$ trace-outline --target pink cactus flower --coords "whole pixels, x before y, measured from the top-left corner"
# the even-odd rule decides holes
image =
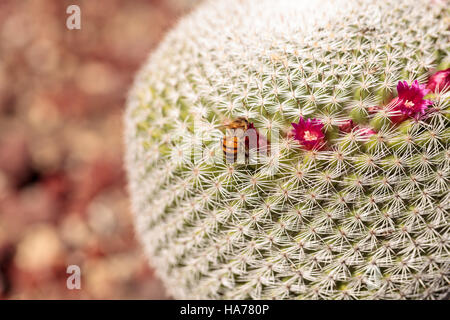
[[[429,80],[426,88],[432,92],[439,91],[445,90],[443,89],[445,88],[449,88],[450,86],[450,68],[447,68],[449,69],[439,71],[432,75]]]
[[[415,117],[419,115],[423,115],[428,106],[433,103],[429,100],[422,99],[430,91],[423,85],[419,84],[417,80],[414,80],[410,87],[406,81],[399,81],[397,86],[398,96],[391,101],[392,107],[391,111],[396,111],[396,114],[389,118],[395,123],[399,123],[405,120],[409,117]]]
[[[304,120],[301,116],[298,123],[292,123],[293,128],[292,131],[293,137],[300,142],[304,149],[309,150],[314,150],[312,149],[320,150],[325,144],[325,136],[323,132],[323,125],[319,119],[310,119]]]

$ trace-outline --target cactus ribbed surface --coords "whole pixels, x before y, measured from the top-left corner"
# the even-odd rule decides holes
[[[265,0],[221,0],[204,3],[170,32],[138,74],[128,100],[126,115],[126,162],[137,233],[152,264],[174,298],[197,299],[346,299],[444,298],[449,290],[450,263],[449,214],[450,201],[449,90],[433,95],[425,116],[392,123],[387,105],[396,95],[398,81],[425,83],[434,70],[449,63],[449,12],[444,1],[407,0],[381,1],[363,0],[307,1]],[[221,121],[245,116],[271,143],[271,152],[254,164],[223,162]],[[300,117],[319,119],[323,125],[327,146],[320,150],[306,150],[287,134]],[[338,129],[349,118],[361,128],[370,128],[375,134],[360,136],[356,130],[344,132]]]

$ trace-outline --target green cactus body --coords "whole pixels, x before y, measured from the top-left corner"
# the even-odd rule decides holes
[[[444,298],[449,288],[449,176],[450,172],[449,127],[450,91],[438,94],[430,108],[436,110],[421,120],[410,119],[398,125],[391,123],[382,108],[373,114],[368,109],[385,105],[396,95],[396,85],[400,80],[425,82],[434,68],[449,61],[449,14],[443,3],[422,0],[366,1],[345,0],[323,1],[222,0],[203,4],[170,32],[139,73],[128,99],[126,115],[126,162],[137,233],[153,266],[173,297],[192,299],[346,299]],[[224,118],[232,119],[244,116],[271,142],[270,154],[258,158],[257,163],[225,163],[223,159],[220,124]],[[285,134],[300,117],[321,119],[328,147],[322,150],[306,151]],[[339,131],[338,127],[345,119],[352,119],[358,126],[375,128],[377,133],[369,137]]]

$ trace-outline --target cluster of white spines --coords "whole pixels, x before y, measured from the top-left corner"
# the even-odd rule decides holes
[[[384,124],[371,139],[352,133],[336,133],[335,128],[351,115],[367,123],[383,114],[369,115],[369,108],[385,103],[399,80],[424,82],[433,67],[448,58],[448,13],[440,6],[429,1],[293,1],[216,1],[203,6],[171,32],[138,75],[129,99],[126,118],[127,165],[137,230],[152,263],[172,294],[178,298],[402,298],[442,298],[449,286],[449,178],[450,170],[449,129],[449,91],[438,96],[433,106],[438,110],[425,120],[398,127]],[[301,116],[320,118],[330,136],[332,147],[327,151],[309,152],[300,150],[295,142],[285,137],[272,141],[272,153],[255,166],[229,164],[214,160],[221,153],[219,124],[224,117],[232,118],[247,116],[264,135],[276,127],[282,132]],[[204,147],[212,152],[200,152],[189,159],[183,152],[194,142],[209,136]]]

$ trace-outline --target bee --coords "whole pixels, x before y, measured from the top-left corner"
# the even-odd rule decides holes
[[[239,147],[244,147],[247,157],[248,152],[244,136],[250,125],[248,121],[245,117],[240,117],[233,120],[225,120],[222,127],[227,128],[227,133],[223,139],[222,144],[222,148],[227,161],[233,162],[237,159]],[[234,135],[229,135],[231,129],[233,134]]]

